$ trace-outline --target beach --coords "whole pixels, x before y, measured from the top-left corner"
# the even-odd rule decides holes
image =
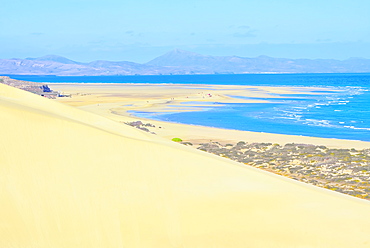
[[[327,94],[328,88],[310,87],[289,87],[217,85],[161,85],[103,84],[63,84],[53,86],[61,91],[72,92],[71,97],[57,99],[59,101],[131,126],[168,140],[181,140],[182,144],[240,162],[248,166],[254,167],[319,187],[328,189],[364,199],[370,200],[370,176],[368,172],[369,160],[366,149],[370,149],[370,142],[335,139],[245,131],[184,124],[143,118],[142,113],[147,117],[154,117],[158,114],[178,112],[200,111],[204,108],[213,107],[214,101],[220,106],[231,103],[275,104],[281,97],[305,95]]]
[[[370,243],[370,205],[368,201],[313,186],[251,167],[171,141],[174,137],[195,141],[232,141],[322,144],[334,147],[368,148],[369,143],[363,142],[246,132],[162,122],[139,118],[131,115],[128,110],[174,111],[172,104],[188,101],[217,102],[236,101],[226,95],[261,95],[273,102],[273,97],[268,98],[269,92],[282,90],[296,94],[305,90],[300,88],[286,88],[262,87],[248,91],[248,87],[202,86],[198,88],[185,86],[126,85],[53,84],[49,87],[70,96],[53,100],[4,85],[0,83],[0,120],[2,124],[0,148],[0,247],[97,247],[203,247],[268,248],[324,247],[328,248],[353,247],[367,248]],[[154,134],[130,126],[125,123],[139,120],[156,126],[147,128]]]
[[[145,118],[139,118],[128,111],[160,112],[170,112],[199,111],[199,108],[189,107],[187,103],[197,101],[198,107],[205,108],[216,102],[220,104],[225,103],[260,103],[273,102],[279,100],[277,94],[297,95],[302,94],[319,94],[327,91],[327,88],[309,87],[282,87],[260,86],[202,85],[174,85],[122,84],[55,84],[51,85],[55,90],[73,95],[69,97],[56,99],[61,102],[108,118],[122,123],[140,120],[146,123],[153,123],[157,127],[149,129],[159,136],[168,139],[178,137],[184,140],[197,143],[215,141],[223,143],[244,141],[249,142],[268,142],[282,144],[290,143],[324,145],[337,148],[354,148],[359,149],[370,148],[370,142],[300,136],[233,130],[166,122]]]

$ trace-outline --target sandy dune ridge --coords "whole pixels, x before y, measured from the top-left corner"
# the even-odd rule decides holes
[[[4,85],[0,84],[0,120],[1,124],[0,165],[0,247],[188,247],[340,247],[370,247],[370,202],[304,184],[256,169],[242,166],[235,162],[183,146],[94,114],[56,102]]]

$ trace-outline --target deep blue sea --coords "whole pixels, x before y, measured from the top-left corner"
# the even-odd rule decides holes
[[[133,113],[139,116],[167,121],[232,129],[284,134],[370,141],[370,73],[364,74],[254,74],[232,75],[180,75],[158,76],[94,76],[72,77],[42,76],[19,76],[11,75],[12,78],[29,81],[51,83],[55,82],[80,83],[107,83],[190,84],[239,85],[262,86],[283,86],[324,87],[328,89],[322,94],[314,95],[310,94],[304,95],[300,94],[294,95],[280,95],[278,102],[270,103],[242,103],[220,104],[215,102],[212,107],[199,108],[198,112],[190,112],[159,114],[140,112]]]

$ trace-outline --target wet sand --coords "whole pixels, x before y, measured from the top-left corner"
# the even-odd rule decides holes
[[[152,112],[173,112],[190,111],[195,110],[190,107],[186,106],[186,102],[201,102],[204,107],[215,102],[222,103],[241,102],[258,103],[273,102],[279,99],[276,94],[320,94],[320,91],[327,92],[326,88],[288,87],[244,86],[202,85],[164,85],[96,84],[52,84],[53,89],[64,92],[72,93],[72,98],[59,98],[58,101],[111,119],[120,122],[129,122],[137,120],[141,120],[145,123],[152,123],[157,127],[149,129],[154,132],[159,136],[168,139],[179,137],[184,140],[195,142],[199,142],[217,141],[222,143],[243,141],[252,142],[268,142],[281,144],[292,143],[303,143],[308,144],[323,145],[336,148],[352,148],[359,149],[370,148],[370,142],[344,140],[288,135],[232,130],[208,127],[165,122],[136,117],[129,113],[130,110]],[[238,97],[264,98],[264,100],[246,99],[231,97],[231,95]]]

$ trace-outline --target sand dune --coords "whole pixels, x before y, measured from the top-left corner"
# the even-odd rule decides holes
[[[99,116],[0,84],[0,119],[1,123],[0,164],[0,247],[100,247],[242,247],[334,247],[370,247],[370,202],[304,184],[252,168],[244,167],[232,161],[176,144]]]

